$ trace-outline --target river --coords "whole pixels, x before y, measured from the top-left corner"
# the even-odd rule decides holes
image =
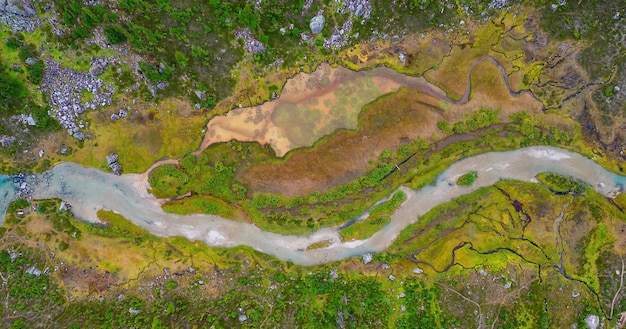
[[[487,153],[463,159],[453,164],[440,175],[433,184],[416,191],[401,186],[407,195],[407,199],[392,216],[389,224],[369,239],[342,243],[335,227],[320,229],[307,235],[282,235],[263,231],[251,224],[238,222],[211,215],[180,215],[165,213],[157,201],[147,190],[148,186],[145,175],[131,174],[117,176],[92,168],[87,168],[71,163],[60,163],[45,173],[28,176],[27,183],[34,189],[32,199],[59,198],[71,204],[73,214],[80,220],[92,222],[97,220],[96,213],[100,208],[115,211],[136,224],[159,236],[183,236],[191,240],[200,240],[211,246],[224,247],[247,245],[261,252],[270,254],[280,259],[303,265],[314,265],[385,250],[394,240],[401,231],[435,206],[503,179],[530,181],[540,172],[552,172],[577,178],[587,183],[600,193],[607,196],[622,191],[626,183],[626,177],[608,171],[591,160],[579,154],[555,147],[535,146],[512,151]],[[3,222],[8,204],[15,199],[13,180],[7,176],[0,175],[0,218]],[[471,170],[478,171],[478,178],[472,186],[462,187],[453,184],[457,177]],[[320,240],[329,240],[333,243],[326,249],[305,250],[307,246]]]

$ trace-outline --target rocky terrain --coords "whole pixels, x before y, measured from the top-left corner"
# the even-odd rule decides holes
[[[0,23],[11,28],[15,32],[33,32],[38,27],[40,22],[32,0],[0,0]]]
[[[57,119],[63,128],[67,130],[67,133],[79,140],[86,138],[85,132],[89,130],[89,124],[82,119],[82,114],[86,111],[109,105],[116,87],[106,85],[102,80],[95,76],[102,73],[106,67],[106,60],[101,59],[93,62],[89,73],[84,73],[68,68],[63,68],[61,64],[53,61],[47,61],[42,84],[42,90],[49,95],[52,108],[51,115]],[[91,100],[86,100],[82,97],[85,92],[90,94]]]

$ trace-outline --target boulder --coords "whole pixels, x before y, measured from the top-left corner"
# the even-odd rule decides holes
[[[35,64],[40,60],[36,58],[32,58],[30,57],[25,60],[25,64],[31,66]]]
[[[591,315],[586,316],[584,320],[585,323],[589,329],[597,329],[600,325],[600,320],[599,316],[593,314],[589,314]]]
[[[109,166],[114,163],[118,161],[119,157],[118,154],[115,153],[108,156],[106,156],[106,159],[107,163]]]
[[[319,34],[323,30],[325,23],[325,17],[322,15],[318,15],[314,17],[311,20],[309,25],[312,33],[315,34]]]

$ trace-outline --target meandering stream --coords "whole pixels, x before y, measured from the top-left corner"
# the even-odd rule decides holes
[[[393,215],[389,224],[367,240],[342,243],[335,227],[324,228],[307,235],[282,235],[263,231],[251,224],[238,222],[211,215],[180,215],[165,213],[155,198],[146,191],[148,186],[144,175],[130,174],[117,176],[91,168],[85,168],[72,163],[61,163],[43,174],[29,176],[28,183],[34,188],[33,199],[60,198],[71,204],[73,213],[78,219],[86,221],[97,221],[96,211],[100,209],[113,210],[136,224],[159,236],[183,236],[191,240],[201,240],[211,246],[230,247],[245,245],[281,259],[304,265],[311,265],[339,260],[367,253],[383,251],[391,244],[401,231],[435,206],[494,183],[502,179],[532,180],[539,172],[553,172],[578,178],[587,183],[600,193],[607,196],[621,191],[626,184],[626,177],[610,172],[586,157],[560,148],[537,146],[512,151],[486,153],[461,160],[453,164],[437,178],[435,183],[417,191],[402,187],[408,198]],[[3,221],[7,205],[15,199],[14,184],[9,176],[0,176],[0,217]],[[478,171],[478,178],[471,187],[461,187],[453,184],[457,177],[471,170]],[[327,248],[311,250],[306,250],[307,245],[320,240],[332,240],[332,244]]]

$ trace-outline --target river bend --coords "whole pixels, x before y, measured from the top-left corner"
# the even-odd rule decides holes
[[[90,222],[97,221],[96,211],[103,209],[115,211],[139,226],[158,236],[183,236],[189,239],[202,241],[211,246],[226,247],[245,245],[283,260],[304,265],[312,265],[335,261],[368,253],[380,252],[388,248],[401,231],[435,206],[503,179],[530,181],[540,172],[552,172],[577,178],[587,183],[600,193],[609,196],[622,191],[626,183],[626,177],[608,171],[591,160],[577,153],[554,147],[535,146],[506,152],[492,152],[474,156],[457,161],[436,178],[436,182],[417,191],[404,187],[400,187],[407,195],[407,199],[392,216],[389,224],[367,240],[342,242],[335,227],[321,229],[306,235],[283,235],[263,231],[251,224],[233,221],[212,215],[180,215],[165,213],[158,202],[147,190],[148,186],[145,175],[129,174],[119,176],[71,163],[60,163],[44,174],[29,176],[28,183],[34,188],[33,199],[59,198],[71,204],[73,213],[77,219]],[[8,204],[15,199],[14,184],[10,177],[0,175],[0,219],[3,220]],[[478,172],[478,178],[471,187],[463,187],[455,185],[456,178],[472,170]],[[326,249],[305,250],[307,246],[320,240],[329,240],[333,243]]]

